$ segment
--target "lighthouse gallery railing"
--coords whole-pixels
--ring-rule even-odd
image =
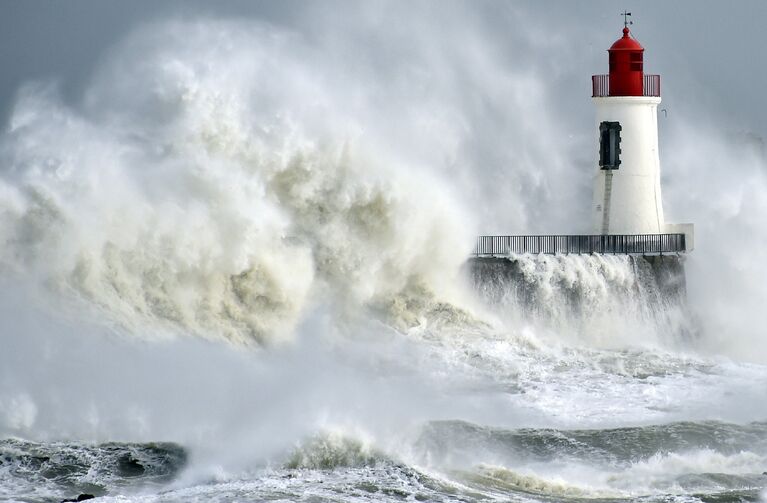
[[[686,251],[685,234],[640,234],[638,235],[535,235],[503,236],[478,236],[472,255],[477,256],[503,256],[513,254],[590,254],[594,253],[605,254],[645,254],[682,253]]]
[[[605,97],[610,96],[609,85],[609,74],[604,74],[600,75],[592,75],[592,97]],[[660,75],[655,75],[645,74],[643,77],[643,96],[652,97],[660,97]]]

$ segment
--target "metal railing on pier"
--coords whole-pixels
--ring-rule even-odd
[[[681,253],[685,252],[685,234],[639,234],[637,235],[529,235],[507,236],[479,236],[473,251],[473,256],[504,256],[516,254],[631,254],[643,255],[648,254]]]

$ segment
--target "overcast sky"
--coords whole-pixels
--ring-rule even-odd
[[[733,125],[738,124],[763,136],[767,133],[765,114],[767,79],[764,51],[764,24],[767,19],[767,3],[761,0],[721,1],[640,1],[629,2],[599,1],[560,2],[535,0],[507,2],[431,2],[435,10],[444,11],[471,9],[484,19],[483,25],[490,37],[513,40],[513,31],[520,27],[509,23],[509,10],[524,15],[526,26],[555,37],[568,36],[573,50],[567,57],[581,59],[580,75],[568,74],[569,85],[586,88],[589,74],[607,71],[605,51],[620,29],[619,12],[625,7],[634,12],[634,34],[647,48],[646,67],[650,72],[663,74],[667,108],[673,109],[671,98],[685,99],[684,86],[695,80],[694,94],[701,107],[709,107]],[[56,80],[68,98],[75,99],[93,68],[106,51],[140,23],[177,17],[244,17],[263,20],[309,34],[315,33],[331,18],[346,18],[353,25],[355,18],[370,16],[370,2],[223,1],[219,2],[134,0],[71,0],[65,1],[1,0],[0,8],[0,109],[5,117],[19,85],[30,80]],[[416,17],[411,27],[431,23],[421,9],[410,9],[411,2],[389,2],[379,5],[382,19]],[[370,38],[371,53],[382,49],[380,39]],[[438,37],[451,37],[451,31],[437,32],[431,26],[429,31]],[[590,113],[588,100],[582,100],[581,113]],[[376,26],[385,38],[386,22]],[[552,57],[542,48],[540,57]]]

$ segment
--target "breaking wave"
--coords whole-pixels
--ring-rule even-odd
[[[764,422],[739,425],[709,421],[672,423],[660,425],[600,430],[521,429],[511,430],[484,427],[464,422],[433,422],[426,426],[418,442],[423,453],[433,460],[440,460],[454,467],[451,473],[472,488],[500,493],[523,493],[566,500],[579,500],[583,498],[629,498],[658,496],[662,500],[670,494],[689,495],[703,494],[718,501],[756,501],[767,479],[764,469],[767,458]]]
[[[293,450],[284,466],[289,469],[307,469],[330,470],[338,468],[356,468],[373,466],[390,461],[383,453],[374,449],[370,444],[354,438],[346,436],[338,432],[326,432],[317,435],[307,440]]]
[[[518,501],[581,501],[588,499],[663,501],[757,501],[767,478],[762,469],[767,459],[764,422],[741,425],[717,422],[685,422],[602,430],[516,429],[491,428],[461,421],[438,421],[426,423],[412,445],[401,445],[392,451],[382,450],[363,439],[340,432],[321,432],[297,445],[279,466],[255,469],[239,476],[222,474],[199,485],[167,484],[179,478],[187,462],[187,452],[176,444],[86,444],[57,442],[44,444],[18,440],[0,441],[0,478],[3,482],[1,496],[25,497],[31,501],[55,501],[65,495],[86,493],[104,497],[128,491],[136,501],[225,501],[231,498],[294,498],[309,494],[322,499],[340,494],[355,501],[440,500],[453,497],[468,501],[499,499]],[[146,489],[164,484],[160,494],[147,494]]]
[[[116,488],[135,489],[149,485],[160,486],[172,480],[186,465],[187,453],[178,445],[167,443],[132,444],[124,443],[107,443],[95,445],[62,442],[40,443],[14,439],[0,440],[0,499],[9,497],[35,501],[60,500],[61,495],[86,493],[100,496]]]
[[[417,325],[421,311],[445,296],[450,278],[455,276],[471,242],[459,206],[439,180],[401,160],[364,133],[365,125],[351,114],[347,96],[333,90],[326,71],[311,65],[312,51],[292,36],[265,26],[229,22],[173,23],[140,30],[119,47],[92,81],[80,106],[66,106],[49,87],[29,86],[22,91],[0,146],[0,265],[6,272],[33,278],[50,289],[87,301],[124,327],[133,328],[144,323],[244,343],[285,338],[307,307],[319,302],[337,302],[341,307],[374,308],[398,327]]]

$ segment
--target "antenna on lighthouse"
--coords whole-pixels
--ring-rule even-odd
[[[629,21],[628,18],[628,17],[632,15],[631,12],[627,12],[625,9],[624,12],[619,15],[622,15],[624,18],[624,27],[627,28],[629,24],[630,25],[633,25],[633,21]]]

